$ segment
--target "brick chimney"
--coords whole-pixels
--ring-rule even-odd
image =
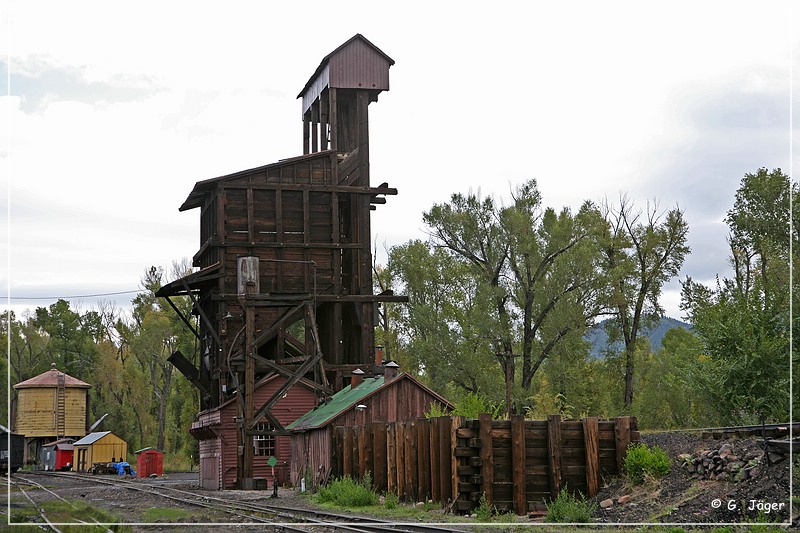
[[[360,369],[355,369],[351,374],[351,390],[356,388],[363,382],[364,376],[364,371]]]
[[[375,365],[379,366],[383,364],[383,346],[381,345],[377,345],[375,349]]]

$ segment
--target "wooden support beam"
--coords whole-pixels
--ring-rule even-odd
[[[624,461],[627,454],[628,447],[631,442],[631,433],[630,429],[631,423],[631,416],[622,416],[615,419],[615,438],[616,454],[617,474],[620,475],[624,472]]]
[[[511,415],[512,467],[513,493],[513,505],[515,513],[521,516],[527,514],[526,479],[526,457],[525,438],[524,415]]]
[[[552,499],[555,500],[560,492],[562,484],[562,467],[561,463],[562,449],[561,444],[562,440],[561,435],[561,419],[560,415],[548,415],[547,419],[548,423],[548,440],[549,462],[549,472],[550,494]]]
[[[198,340],[202,340],[199,334],[194,327],[184,315],[177,307],[172,301],[169,296],[164,297],[177,315]]]
[[[329,88],[328,91],[329,111],[330,133],[330,149],[337,150],[339,145],[338,138],[338,97],[336,88]]]
[[[450,439],[450,449],[451,463],[450,476],[452,480],[451,490],[452,492],[452,501],[458,500],[460,495],[459,491],[458,460],[456,455],[457,441],[457,431],[465,424],[465,418],[462,416],[454,416],[451,418]]]
[[[588,417],[583,420],[585,455],[587,494],[588,497],[594,497],[599,491],[599,426],[597,417]]]
[[[479,431],[481,467],[481,476],[482,480],[481,491],[485,496],[487,503],[491,506],[494,502],[494,495],[493,491],[494,477],[494,462],[492,442],[492,420],[491,415],[485,413],[479,415]]]

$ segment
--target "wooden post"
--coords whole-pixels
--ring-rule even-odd
[[[405,459],[405,428],[403,422],[397,422],[395,430],[396,441],[396,445],[395,449],[396,453],[397,475],[397,489],[399,498],[402,500],[406,500],[406,482]]]
[[[342,476],[345,477],[351,477],[353,468],[353,432],[352,428],[344,428],[343,450],[342,459],[343,457]]]
[[[370,426],[371,431],[373,468],[372,472],[375,489],[380,492],[385,492],[387,489],[387,430],[386,423],[382,422],[373,422]]]
[[[358,465],[358,479],[363,479],[366,473],[369,469],[368,464],[369,461],[368,456],[372,454],[369,453],[369,447],[367,439],[367,427],[363,425],[357,428],[358,442],[357,450],[359,458]]]
[[[397,493],[397,471],[396,438],[395,434],[396,422],[391,422],[386,429],[386,451],[387,473],[387,493]]]
[[[405,421],[405,473],[407,481],[406,484],[406,493],[410,499],[416,501],[419,487],[418,483],[417,460],[417,424],[415,420]]]
[[[429,445],[430,478],[431,482],[431,499],[436,502],[441,502],[441,479],[439,465],[441,460],[441,456],[439,448],[439,417],[430,419],[430,427],[429,436],[430,440]]]
[[[560,415],[548,415],[548,439],[549,461],[549,478],[551,499],[557,498],[561,488],[562,475],[561,458],[561,419]]]
[[[451,454],[450,435],[451,437],[450,427],[451,421],[449,417],[438,417],[436,421],[439,444],[438,448],[439,458],[439,462],[440,498],[443,503],[452,500]]]
[[[259,276],[259,257],[240,257],[237,261],[237,284],[240,297],[245,309],[245,363],[243,395],[244,403],[240,429],[242,450],[240,468],[238,474],[239,489],[253,489],[253,465],[254,453],[252,437],[249,433],[254,418],[255,370],[255,308],[251,300],[247,300],[248,296],[257,295],[260,291]]]
[[[588,497],[593,497],[599,492],[599,426],[597,417],[588,417],[583,420],[583,425],[585,449],[586,480]]]
[[[630,426],[630,416],[622,416],[615,419],[615,439],[617,466],[617,474],[622,475],[624,467],[624,462],[627,452],[628,447],[631,441]]]
[[[452,501],[458,500],[459,496],[458,460],[456,455],[457,439],[457,431],[465,422],[465,417],[461,416],[454,416],[451,418],[450,439],[451,469],[450,476],[452,483],[451,487]]]
[[[518,515],[525,515],[527,511],[526,480],[526,455],[524,427],[524,415],[511,415],[512,464],[513,496],[514,511]]]
[[[480,449],[482,486],[479,491],[484,494],[487,502],[491,506],[494,502],[493,486],[494,480],[494,461],[492,445],[492,437],[491,433],[492,427],[492,419],[490,414],[479,414],[479,437],[481,445]]]
[[[431,470],[430,455],[427,451],[429,447],[430,437],[430,422],[425,419],[418,419],[417,424],[417,465],[418,485],[419,489],[418,496],[418,501],[427,501],[431,494]]]

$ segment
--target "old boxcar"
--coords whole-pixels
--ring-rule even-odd
[[[3,473],[15,472],[23,466],[24,458],[25,436],[20,434],[11,432],[8,428],[1,425],[2,435],[0,446],[0,467]]]

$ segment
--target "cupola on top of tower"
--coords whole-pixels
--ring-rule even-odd
[[[366,89],[378,93],[384,90],[389,90],[389,68],[396,62],[359,33],[350,39],[323,58],[319,66],[298,95],[298,98],[303,98],[303,113],[305,113],[326,88],[359,89]]]

